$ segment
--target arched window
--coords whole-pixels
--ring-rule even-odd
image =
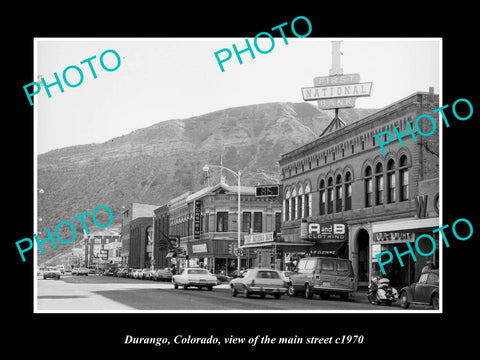
[[[364,176],[365,178],[365,206],[367,207],[371,207],[372,205],[372,196],[373,188],[372,171],[370,165],[366,167]]]
[[[285,197],[283,209],[284,217],[284,221],[289,221],[290,219],[290,211],[289,203],[291,194],[289,188],[286,192]]]
[[[396,201],[395,191],[396,193],[395,184],[395,163],[393,159],[390,159],[387,164],[387,185],[388,189],[387,196],[387,203],[392,203]]]
[[[333,179],[334,178],[330,177],[327,182],[327,213],[333,213]]]
[[[402,155],[400,159],[399,169],[400,181],[400,201],[404,201],[408,200],[409,196],[409,191],[408,186],[409,184],[408,163],[406,155]]]
[[[296,200],[297,192],[295,188],[293,188],[292,190],[291,197],[291,201],[290,199],[291,204],[290,217],[291,215],[290,220],[293,220],[297,218],[297,214],[296,209],[297,211],[296,204]]]
[[[351,210],[352,194],[352,179],[350,171],[345,174],[345,210]]]
[[[303,218],[304,214],[304,206],[303,191],[303,187],[300,185],[298,189],[297,205],[297,218]]]
[[[335,211],[337,212],[341,212],[342,210],[343,191],[342,184],[342,180],[341,175],[338,175],[336,179],[335,192],[336,196],[336,207]]]
[[[321,179],[319,189],[320,197],[319,215],[324,215],[325,213],[326,196],[325,189],[325,181]]]
[[[376,205],[381,205],[383,204],[384,196],[384,181],[383,170],[383,166],[380,162],[376,164],[375,172],[376,192]]]
[[[304,217],[307,218],[311,216],[312,198],[311,193],[310,195],[311,188],[309,183],[308,182],[305,186],[305,191],[304,189],[305,196],[304,194],[305,210]]]

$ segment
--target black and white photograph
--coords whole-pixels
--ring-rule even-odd
[[[468,45],[470,34],[433,27],[403,32],[359,27],[329,27],[318,12],[286,10],[265,15],[214,17],[209,27],[197,19],[180,24],[165,20],[150,31],[119,29],[76,31],[26,30],[17,44],[21,54],[9,106],[18,110],[17,133],[24,136],[6,167],[14,170],[8,202],[14,223],[8,227],[8,255],[15,291],[15,312],[36,335],[62,329],[59,339],[83,339],[92,353],[131,356],[158,356],[191,352],[203,357],[222,357],[226,354],[324,354],[367,353],[376,347],[416,358],[439,352],[449,338],[456,346],[470,346],[473,334],[463,328],[451,332],[476,309],[474,273],[476,238],[475,186],[462,180],[474,177],[476,96],[472,89],[475,69]]]

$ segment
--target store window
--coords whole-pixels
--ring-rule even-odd
[[[336,212],[341,212],[342,210],[343,193],[342,180],[341,175],[338,175],[336,179],[336,185],[335,189],[336,197]]]
[[[383,204],[384,196],[384,182],[383,169],[383,165],[379,162],[376,166],[375,183],[376,181],[376,205],[381,205]]]
[[[406,155],[402,155],[400,159],[399,173],[400,177],[400,201],[404,201],[408,200],[409,196],[409,191],[408,187],[409,183],[408,172],[408,167],[407,159]]]
[[[325,182],[326,181],[322,180],[320,182],[320,189],[319,193],[320,193],[319,213],[320,215],[324,215],[325,213],[325,206],[326,200],[325,195],[326,197],[325,188]]]
[[[250,233],[251,223],[251,213],[249,212],[243,212],[242,215],[242,232]]]
[[[284,207],[283,211],[284,213],[284,221],[289,221],[290,219],[290,211],[289,200],[291,195],[290,190],[287,190],[285,197]]]
[[[370,165],[366,167],[364,177],[365,175],[365,206],[367,207],[371,207],[372,205],[372,191],[373,193],[372,171]]]
[[[228,232],[228,212],[217,212],[217,232]]]
[[[254,221],[253,232],[257,233],[261,233],[262,231],[262,215],[264,215],[260,212],[255,212],[254,215]]]
[[[390,159],[387,164],[387,185],[388,189],[387,196],[387,203],[391,203],[395,202],[396,198],[395,193],[395,163],[393,159]]]
[[[347,172],[345,176],[345,210],[351,210],[352,206],[352,180],[351,173],[349,172]]]
[[[333,179],[334,178],[330,177],[327,182],[327,213],[333,213]]]

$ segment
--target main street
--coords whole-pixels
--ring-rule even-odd
[[[84,276],[70,276],[66,275],[57,280],[37,278],[37,307],[39,311],[45,310],[77,311],[114,312],[146,310],[194,311],[203,310],[233,311],[237,310],[248,311],[269,311],[273,310],[300,311],[316,310],[357,311],[404,311],[398,305],[388,306],[373,306],[368,303],[364,293],[356,293],[345,302],[333,296],[330,300],[320,300],[318,296],[310,300],[301,296],[293,297],[286,295],[279,299],[268,296],[264,298],[254,296],[246,298],[239,294],[236,298],[232,296],[227,284],[218,285],[211,291],[193,288],[185,289],[173,289],[172,283],[94,275]]]

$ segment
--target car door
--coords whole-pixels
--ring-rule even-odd
[[[294,273],[293,272],[290,278],[291,278],[292,284],[296,291],[301,291],[304,289],[304,285],[307,279],[307,277],[305,267],[307,260],[308,259],[300,259]]]
[[[332,288],[336,287],[336,276],[335,259],[323,258],[319,260],[319,265],[317,268],[319,271],[318,275],[315,275],[316,279],[316,283],[320,286],[324,288]]]
[[[414,294],[414,298],[413,301],[416,302],[420,302],[422,303],[429,302],[429,300],[426,300],[428,296],[429,285],[427,283],[428,275],[430,274],[426,273],[422,273],[418,281],[415,286]]]

